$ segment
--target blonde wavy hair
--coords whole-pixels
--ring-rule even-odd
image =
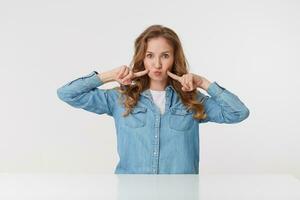
[[[152,25],[145,29],[136,39],[134,45],[134,55],[132,60],[130,64],[131,69],[135,72],[146,70],[143,61],[145,57],[147,48],[147,42],[152,38],[162,37],[166,39],[173,48],[174,56],[174,62],[172,67],[171,72],[179,76],[181,76],[188,73],[188,63],[185,57],[181,43],[179,38],[177,34],[171,29],[167,27],[160,25]],[[145,75],[134,79],[135,84],[127,85],[123,85],[118,88],[123,97],[123,102],[125,109],[124,117],[127,116],[136,105],[140,97],[140,93],[149,88],[150,84],[150,80],[149,76]],[[181,83],[169,77],[168,78],[168,84],[172,85],[181,99],[182,103],[186,106],[188,110],[192,110],[196,113],[192,116],[196,119],[203,119],[207,116],[204,111],[204,107],[197,99],[197,89],[192,91],[183,91],[181,88]]]

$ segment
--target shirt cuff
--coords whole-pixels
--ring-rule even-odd
[[[82,78],[87,80],[89,86],[90,84],[93,87],[98,87],[103,84],[103,82],[98,75],[98,72],[96,71],[95,71],[91,72],[91,73],[87,75],[82,77]]]
[[[219,85],[219,84],[214,81],[214,82],[211,83],[208,88],[207,92],[210,96],[214,97],[219,95],[226,89],[222,87]]]

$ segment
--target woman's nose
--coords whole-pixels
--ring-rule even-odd
[[[153,62],[153,66],[156,68],[162,68],[162,65],[160,60],[156,60],[154,64]]]

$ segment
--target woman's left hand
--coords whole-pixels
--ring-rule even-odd
[[[171,71],[167,71],[167,74],[172,78],[180,82],[182,86],[182,90],[185,91],[192,91],[197,88],[201,88],[205,90],[207,90],[209,85],[212,83],[209,81],[204,77],[191,73],[185,74],[181,76],[179,76],[170,72]]]

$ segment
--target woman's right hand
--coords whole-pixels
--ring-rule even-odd
[[[147,69],[134,73],[133,72],[128,66],[124,65],[121,66],[113,70],[114,74],[114,80],[118,82],[122,85],[129,85],[133,82],[132,81],[134,78],[142,76],[148,73],[150,71]]]

